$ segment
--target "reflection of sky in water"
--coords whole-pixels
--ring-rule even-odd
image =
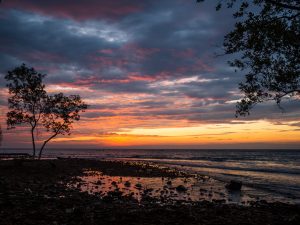
[[[228,192],[224,187],[224,183],[218,181],[207,177],[203,179],[203,177],[183,178],[164,178],[156,177],[152,178],[144,177],[130,177],[108,176],[96,171],[86,171],[84,176],[78,178],[82,181],[68,186],[71,188],[77,188],[82,191],[86,191],[91,194],[98,194],[103,197],[107,195],[108,192],[113,191],[121,191],[125,195],[131,195],[139,201],[140,201],[145,190],[147,190],[148,195],[155,198],[161,202],[176,200],[194,201],[205,200],[210,201],[223,200],[224,202],[231,203],[248,204],[249,201],[257,200],[257,198],[262,199],[268,195],[262,192],[260,193],[250,188],[243,187],[241,192]],[[187,192],[178,192],[175,187],[182,185],[187,188]],[[141,187],[135,185],[140,183]],[[130,182],[130,186],[126,185]]]
[[[237,180],[241,180],[243,184],[254,188],[246,194],[265,196],[271,200],[276,199],[280,200],[286,196],[293,198],[284,200],[300,203],[300,150],[190,150],[186,149],[182,150],[134,150],[130,149],[114,150],[105,150],[71,149],[67,150],[59,149],[52,149],[46,152],[44,156],[52,158],[58,156],[67,157],[69,156],[74,157],[99,159],[103,158],[107,159],[111,158],[116,159],[122,158],[127,161],[151,161],[166,164],[194,172],[211,176],[218,179],[227,181],[232,179]],[[6,152],[2,148],[1,152]],[[244,192],[247,186],[244,186]],[[264,192],[260,190],[270,191]]]
[[[167,165],[167,166],[176,167],[182,170],[187,170],[191,172],[208,175],[222,181],[238,180],[244,182],[242,183],[248,186],[257,189],[256,191],[263,190],[271,192],[272,194],[266,192],[267,199],[272,202],[274,198],[282,201],[283,198],[287,198],[284,201],[290,201],[300,203],[300,167],[295,161],[291,164],[297,164],[293,169],[287,161],[285,166],[283,162],[255,161],[241,160],[243,161],[231,161],[229,160],[222,162],[199,160],[168,159],[133,159],[135,158],[125,160],[132,160],[149,161]],[[261,195],[259,192],[257,195]]]
[[[245,184],[254,188],[265,189],[263,190],[271,191],[273,196],[271,196],[271,193],[269,198],[280,198],[279,194],[283,195],[288,198],[292,198],[290,200],[295,202],[299,201],[300,195],[300,177],[299,175],[271,173],[266,172],[248,171],[232,170],[228,169],[224,170],[225,169],[211,168],[202,168],[188,167],[185,169],[189,169],[193,171],[210,175],[216,178],[221,180],[228,181],[232,179],[237,179],[241,181]]]

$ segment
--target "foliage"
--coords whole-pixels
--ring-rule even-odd
[[[7,117],[8,115],[7,123],[9,128],[13,128],[17,125],[24,123],[28,123],[32,126],[36,126],[44,109],[46,96],[45,86],[42,84],[42,80],[45,75],[40,74],[36,72],[33,68],[27,68],[24,63],[22,66],[16,68],[12,71],[8,71],[8,73],[5,77],[6,81],[11,81],[7,85],[9,92],[10,96],[8,100],[9,108],[15,110],[8,112]]]
[[[13,70],[8,72],[5,78],[8,82],[7,86],[9,90],[9,94],[11,95],[8,99],[8,107],[12,110],[7,113],[7,121],[8,129],[11,129],[18,125],[27,124],[31,125],[31,135],[33,147],[33,157],[36,153],[35,139],[34,132],[40,120],[44,110],[45,106],[46,94],[45,87],[42,83],[42,79],[46,76],[36,72],[33,68],[27,68],[25,64],[23,64],[19,67],[17,67]]]
[[[42,146],[39,154],[39,158],[41,157],[43,149],[48,142],[59,134],[65,135],[66,134],[70,135],[71,128],[74,121],[80,121],[80,112],[86,110],[87,106],[81,99],[79,95],[72,95],[68,97],[63,94],[64,93],[60,93],[53,96],[49,96],[47,100],[47,106],[44,114],[42,123],[48,132],[52,132],[53,135],[44,142]]]
[[[223,43],[226,54],[237,54],[237,58],[229,63],[241,71],[245,72],[245,81],[238,86],[244,95],[243,99],[237,104],[237,115],[248,115],[253,106],[259,103],[274,99],[279,105],[283,98],[296,96],[300,97],[300,0],[245,0],[241,1],[231,0],[223,0],[218,3],[216,9],[220,10],[224,4],[229,8],[238,8],[233,15],[237,21],[233,30],[226,35]],[[197,0],[200,2],[205,0]]]
[[[36,72],[34,68],[28,68],[24,63],[19,67],[17,67],[13,70],[8,72],[5,78],[8,82],[7,86],[9,90],[10,97],[8,99],[8,105],[11,110],[7,114],[7,121],[8,129],[11,129],[23,124],[30,125],[33,148],[33,157],[36,157],[36,151],[35,136],[34,132],[39,125],[43,127],[53,134],[43,143],[38,156],[40,157],[45,146],[50,140],[59,134],[65,135],[70,133],[72,123],[80,119],[79,113],[87,108],[87,106],[78,95],[65,96],[61,93],[52,96],[48,95],[45,89],[45,86],[42,81],[45,75]]]

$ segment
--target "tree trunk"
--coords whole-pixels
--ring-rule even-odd
[[[34,134],[34,127],[32,127],[31,132],[32,139],[33,149],[33,158],[35,158],[36,154],[36,148]]]
[[[39,152],[39,154],[38,158],[40,161],[42,154],[43,150],[49,139],[46,141],[45,140]]]
[[[38,159],[40,160],[42,155],[43,150],[48,142],[53,138],[56,136],[57,136],[58,133],[55,133],[55,134],[50,137],[50,138],[45,141],[44,141],[43,145],[42,145],[40,150],[39,153]]]

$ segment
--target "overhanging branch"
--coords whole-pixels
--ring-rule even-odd
[[[300,7],[294,5],[284,4],[286,3],[281,3],[277,1],[273,0],[265,0],[266,2],[280,7],[288,9],[300,11]]]

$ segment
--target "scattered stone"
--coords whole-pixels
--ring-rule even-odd
[[[73,212],[75,210],[73,208],[69,208],[64,211],[68,214],[69,214]]]
[[[242,182],[238,181],[231,180],[230,183],[225,186],[228,190],[236,191],[240,191],[242,186]]]
[[[142,187],[143,186],[139,183],[138,183],[134,186],[138,189],[141,189]]]
[[[0,181],[5,184],[5,193],[0,191],[0,224],[37,224],[41,225],[94,224],[178,224],[192,225],[197,224],[248,224],[263,225],[268,224],[273,225],[277,224],[296,225],[300,224],[300,206],[280,203],[255,202],[246,206],[235,204],[226,204],[224,199],[215,199],[211,202],[205,201],[201,197],[199,202],[189,203],[195,196],[188,197],[188,193],[183,196],[174,192],[181,200],[169,202],[169,196],[165,194],[168,190],[173,192],[170,186],[161,197],[157,189],[153,190],[153,198],[149,197],[151,189],[142,183],[144,176],[149,177],[153,174],[161,180],[162,175],[168,176],[154,167],[151,174],[145,173],[137,175],[139,164],[120,162],[105,162],[71,159],[67,163],[62,160],[54,160],[56,167],[55,172],[48,170],[49,165],[44,166],[42,162],[35,162],[35,164],[25,163],[22,168],[6,165],[10,162],[0,162]],[[126,195],[119,190],[106,193],[103,185],[99,187],[98,194],[103,192],[101,196],[82,192],[76,188],[76,184],[81,181],[74,179],[86,175],[83,171],[95,176],[103,176],[93,171],[107,171],[109,167],[113,177],[117,177],[117,184],[120,177],[142,176],[141,183],[145,190],[139,191],[135,190],[137,197],[133,193]],[[177,189],[173,179],[174,190],[178,191],[187,190],[188,186],[179,185]],[[83,191],[88,187],[88,183],[82,185]],[[94,183],[88,188],[96,188]],[[213,192],[217,197],[219,193]],[[107,187],[113,180],[109,181]],[[200,190],[200,194],[205,192]],[[134,198],[139,198],[139,201]]]
[[[97,180],[99,181],[95,182],[96,185],[102,185],[102,184],[101,180]]]
[[[131,185],[132,184],[128,181],[127,180],[124,184],[125,187],[130,187]]]
[[[179,192],[186,192],[187,190],[187,188],[185,186],[181,185],[180,185],[176,187],[176,191]]]

